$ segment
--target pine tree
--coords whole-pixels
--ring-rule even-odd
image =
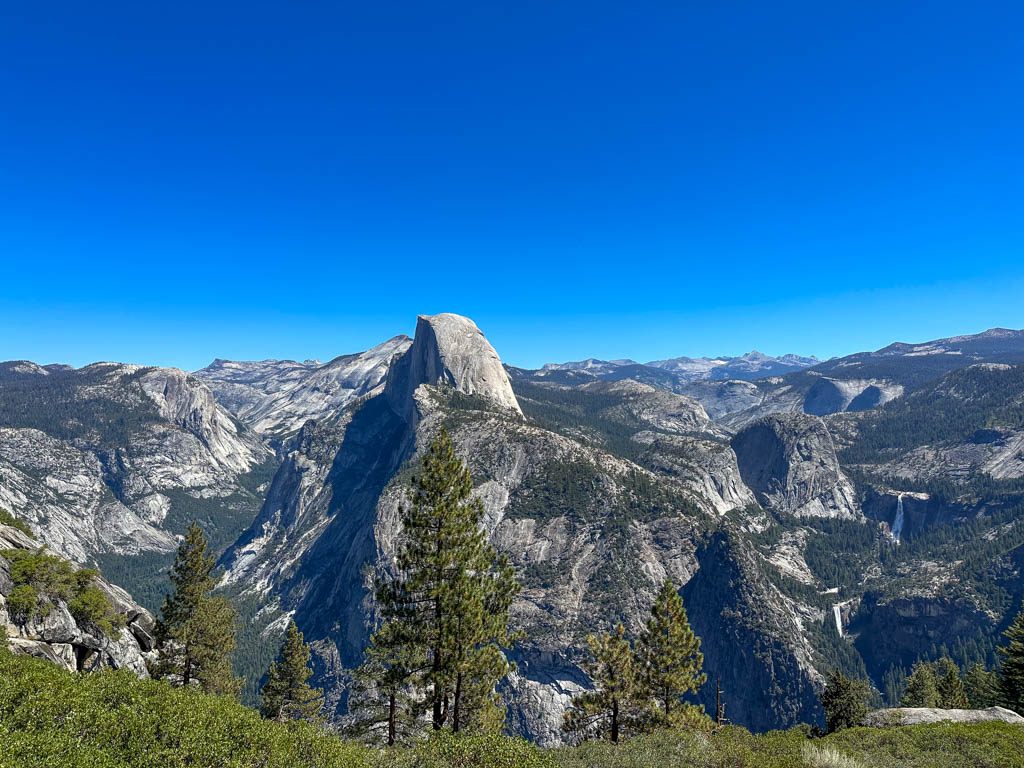
[[[999,676],[1000,697],[1004,706],[1019,713],[1024,712],[1024,608],[1023,608],[1003,634],[1005,645],[999,647],[998,652],[1000,657]]]
[[[959,669],[949,657],[941,657],[934,665],[938,693],[941,707],[948,709],[963,709],[969,706],[968,699]]]
[[[595,689],[578,694],[565,714],[564,729],[579,739],[585,739],[592,735],[605,736],[613,743],[618,743],[624,731],[636,723],[640,715],[641,706],[637,699],[637,687],[633,650],[620,623],[613,632],[587,637],[587,643],[593,659],[583,666],[593,683]]]
[[[425,669],[424,659],[418,655],[418,648],[406,640],[399,622],[393,620],[378,628],[371,637],[363,662],[355,672],[350,709],[358,718],[348,730],[355,735],[365,736],[383,729],[386,734],[386,743],[390,746],[405,740],[415,729],[415,695],[412,684],[414,674]]]
[[[290,621],[277,659],[271,663],[265,684],[261,692],[261,713],[266,718],[279,721],[294,720],[317,721],[325,699],[321,691],[310,686],[308,681],[313,672],[310,666],[311,652],[295,622]]]
[[[153,671],[156,676],[169,680],[172,684],[184,686],[198,685],[207,693],[237,695],[241,682],[233,675],[231,657],[235,647],[235,610],[227,599],[211,595],[217,581],[213,576],[215,558],[207,554],[207,544],[202,529],[193,521],[178,549],[170,575],[173,591],[165,597],[156,629],[158,658]]]
[[[968,668],[964,676],[964,686],[970,708],[978,709],[987,708],[995,705],[1000,701],[999,680],[997,674],[993,671],[986,669],[982,663],[976,663]]]
[[[885,693],[885,704],[890,707],[895,707],[899,705],[899,701],[905,689],[907,674],[903,667],[898,665],[894,665],[889,668],[883,676],[883,686]]]
[[[821,703],[825,713],[827,731],[832,732],[845,728],[858,726],[868,713],[867,701],[871,693],[869,686],[864,680],[849,678],[836,668],[828,676],[825,689],[821,696]]]
[[[482,527],[483,509],[480,500],[472,498],[472,476],[457,455],[449,434],[443,428],[423,456],[419,474],[414,478],[409,500],[402,512],[403,534],[399,542],[396,577],[378,582],[377,595],[384,625],[394,624],[399,628],[390,644],[400,643],[402,656],[424,659],[424,666],[413,678],[414,687],[425,692],[424,708],[429,711],[434,730],[450,726],[453,731],[487,728],[504,722],[503,710],[493,689],[511,668],[500,649],[513,641],[508,629],[508,611],[519,587],[507,557],[498,554],[488,542]]]
[[[680,701],[687,692],[696,692],[707,679],[702,672],[703,656],[700,650],[700,641],[690,626],[682,599],[672,581],[666,579],[651,609],[651,616],[638,642],[636,664],[638,681],[643,695],[652,699],[656,725],[681,725],[693,721],[693,706],[684,706]]]
[[[917,662],[913,667],[910,675],[907,679],[905,689],[900,701],[900,707],[932,708],[941,706],[941,699],[934,670],[931,664],[923,662]]]

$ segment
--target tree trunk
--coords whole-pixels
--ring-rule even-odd
[[[435,689],[432,713],[433,730],[441,730],[443,725],[442,704],[440,695]]]
[[[617,698],[613,698],[612,703],[611,737],[612,743],[617,744],[619,739],[619,707]]]
[[[396,695],[393,691],[389,696],[388,729],[388,746],[394,746],[396,739],[396,714],[397,708]]]
[[[441,649],[442,641],[441,637],[443,612],[440,597],[436,595],[434,599],[435,621],[438,634],[437,643],[433,650],[432,666],[433,676],[433,706],[432,717],[434,730],[442,730],[446,713],[442,709],[442,693],[439,680],[442,666]],[[437,547],[440,552],[440,538]],[[442,574],[438,574],[439,581]]]
[[[453,713],[453,732],[459,732],[460,728],[460,705],[462,682],[462,673],[458,672],[456,680],[456,684],[454,696]]]
[[[192,675],[191,674],[192,661],[190,651],[187,644],[184,653],[184,660],[182,676],[182,686],[187,688],[190,684]]]

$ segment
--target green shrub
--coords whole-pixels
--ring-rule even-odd
[[[14,585],[31,585],[43,596],[53,599],[69,600],[80,583],[76,578],[76,568],[66,560],[46,553],[41,549],[36,551],[18,550],[7,550],[0,552],[0,555],[10,562],[10,575]]]
[[[997,722],[974,723],[941,723],[891,728],[859,728],[847,729],[827,737],[821,741],[866,765],[891,768],[1024,768],[1024,727]]]
[[[0,768],[315,768],[781,768],[855,766],[883,768],[1024,768],[1024,728],[999,722],[972,724],[947,723],[891,728],[850,728],[814,741],[800,728],[755,735],[740,727],[727,727],[710,734],[677,730],[656,732],[615,745],[591,741],[578,748],[540,749],[521,740],[504,736],[436,734],[408,749],[371,749],[343,740],[317,726],[306,723],[283,724],[265,720],[230,698],[214,696],[152,680],[140,680],[124,669],[77,675],[41,660],[0,652]]]
[[[540,749],[524,740],[496,734],[454,734],[441,730],[411,749],[385,751],[378,762],[379,768],[559,768],[551,754]]]
[[[40,660],[0,652],[0,768],[185,768],[372,768],[371,752],[362,746],[347,743],[320,728],[301,723],[281,724],[264,721],[257,713],[226,697],[211,696],[192,689],[174,688],[163,682],[139,679],[126,670],[74,674]]]
[[[125,625],[125,617],[117,613],[104,592],[94,585],[90,584],[81,589],[68,603],[69,610],[78,624],[97,629],[106,635],[113,636],[119,629]]]
[[[13,588],[7,598],[7,611],[12,621],[17,624],[23,625],[40,614],[40,605],[39,594],[33,586],[27,584],[23,584]]]
[[[77,621],[108,635],[113,635],[124,623],[124,618],[117,613],[104,592],[94,585],[100,573],[92,569],[77,569],[67,561],[40,550],[35,551],[17,550],[0,550],[0,555],[10,563],[10,577],[15,586],[8,599],[11,617],[18,623],[23,624],[32,618],[47,616],[54,601],[61,600],[66,602],[70,611]]]
[[[5,508],[0,507],[0,525],[13,527],[30,537],[34,539],[34,533],[28,524],[23,521],[16,518]]]

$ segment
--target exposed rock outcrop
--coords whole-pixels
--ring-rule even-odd
[[[873,727],[907,726],[943,722],[971,723],[984,722],[1002,722],[1024,726],[1024,717],[1008,709],[996,706],[979,710],[962,709],[912,708],[893,708],[876,710],[868,714],[862,723],[866,726]]]
[[[7,599],[13,588],[8,560],[0,554],[0,629],[5,630],[9,647],[13,652],[45,659],[71,671],[90,671],[103,668],[128,669],[140,677],[148,677],[147,660],[152,660],[154,620],[144,608],[135,603],[124,590],[100,578],[93,582],[106,595],[114,610],[123,620],[125,626],[116,628],[112,636],[106,636],[98,628],[79,623],[72,614],[66,601],[56,599],[45,615],[22,623],[14,622],[8,610]],[[20,550],[35,551],[40,544],[15,528],[0,524],[0,550]]]
[[[857,518],[861,514],[852,484],[843,473],[838,462],[832,437],[823,421],[817,417],[801,414],[776,414],[761,419],[747,426],[732,439],[732,447],[736,454],[741,475],[745,483],[755,494],[762,505],[781,514],[797,517],[832,517]]]
[[[804,397],[803,408],[805,413],[821,416],[849,411],[863,411],[878,407],[902,395],[905,387],[897,383],[875,379],[841,379],[821,376],[813,383]]]

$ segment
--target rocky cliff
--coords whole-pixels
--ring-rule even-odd
[[[521,412],[507,375],[495,350],[474,323],[467,318],[451,314],[418,317],[415,337],[412,346],[389,370],[385,391],[385,395],[391,408],[408,420],[414,417],[417,391],[422,385],[447,386],[465,395],[475,395],[486,399],[498,407],[517,413]]]
[[[1020,342],[1017,334],[970,337],[928,345],[901,345],[755,381],[681,381],[681,372],[623,360],[531,371],[505,367],[473,321],[450,314],[419,318],[414,341],[399,336],[365,353],[320,362],[217,363],[194,377],[173,370],[104,364],[78,369],[22,363],[0,364],[0,496],[54,548],[81,561],[104,558],[138,583],[158,580],[182,524],[197,516],[227,549],[225,588],[241,599],[247,660],[261,668],[288,616],[293,616],[315,647],[317,675],[336,717],[344,718],[349,670],[358,663],[373,623],[372,577],[393,562],[401,503],[417,456],[444,425],[472,470],[492,541],[515,562],[524,589],[511,614],[526,638],[511,651],[519,670],[503,685],[513,730],[547,744],[559,740],[561,714],[573,694],[589,684],[579,665],[586,635],[620,622],[637,631],[661,581],[668,576],[681,585],[692,621],[703,639],[708,674],[722,679],[729,719],[761,729],[815,718],[822,673],[834,667],[871,678],[881,690],[886,676],[945,649],[963,663],[990,660],[994,640],[1024,593],[1024,498],[1019,484],[1024,367],[993,359]],[[886,381],[904,387],[901,395],[884,403]],[[38,627],[19,640],[45,643]],[[281,462],[271,482],[260,475]],[[903,509],[899,540],[892,534]]]
[[[8,646],[13,652],[42,658],[72,671],[89,671],[106,668],[127,669],[141,677],[148,677],[147,661],[153,658],[153,618],[145,609],[137,605],[124,590],[98,577],[92,581],[107,598],[119,619],[118,626],[107,632],[75,616],[68,600],[55,598],[48,603],[45,614],[23,621],[16,621],[9,609],[8,599],[13,591],[9,556],[4,556],[4,551],[36,552],[40,543],[14,527],[0,524],[0,628],[6,636]]]
[[[853,486],[841,470],[831,435],[822,419],[802,414],[775,414],[761,419],[744,428],[731,440],[742,478],[763,506],[784,515],[799,517],[833,517],[858,518],[860,513]]]
[[[132,555],[144,552],[170,552],[182,520],[206,508],[253,515],[260,502],[244,481],[247,475],[273,458],[260,439],[236,422],[201,381],[175,369],[151,368],[111,363],[99,363],[79,369],[6,364],[0,371],[0,503],[28,522],[49,548],[79,563],[101,554]]]
[[[395,337],[362,353],[340,356],[327,363],[282,361],[240,362],[219,360],[194,374],[207,382],[221,401],[244,423],[260,434],[281,439],[293,434],[308,420],[324,421],[336,417],[351,401],[378,393],[394,359],[407,351],[412,341],[404,335]]]

